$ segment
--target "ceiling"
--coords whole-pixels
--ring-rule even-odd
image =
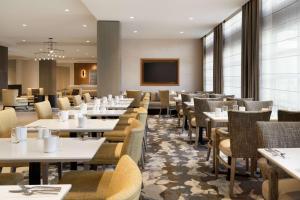
[[[58,42],[58,48],[65,50],[65,60],[87,61],[91,61],[95,60],[96,54],[96,20],[80,0],[1,0],[0,5],[0,25],[1,29],[0,34],[0,45],[9,46],[9,58],[34,58],[34,53],[45,47],[39,43],[47,41],[49,37],[53,37],[54,41]],[[65,12],[65,9],[69,9],[69,12]],[[24,24],[28,25],[25,27],[22,25]],[[22,40],[26,40],[26,42],[22,42]],[[89,39],[89,43],[85,42]],[[83,27],[84,24],[88,27]]]
[[[122,21],[122,38],[157,38],[161,39],[180,38],[200,38],[208,32],[219,23],[228,17],[242,6],[248,0],[81,0],[98,20],[113,20]],[[134,19],[129,18],[134,16]],[[191,16],[193,20],[190,20]],[[136,33],[133,31],[139,31]]]
[[[65,50],[65,54],[66,58],[60,62],[96,62],[97,20],[114,20],[121,21],[122,38],[141,39],[183,39],[200,38],[208,32],[215,26],[229,16],[243,5],[248,0],[136,0],[27,0],[1,0],[0,5],[0,45],[8,46],[10,59],[17,58],[26,59],[30,59],[34,58],[34,53],[45,47],[41,43],[47,41],[49,37],[53,37],[54,41],[58,42],[58,48]]]

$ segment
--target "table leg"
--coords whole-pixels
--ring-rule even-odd
[[[70,165],[70,169],[73,170],[77,170],[77,162],[71,162]],[[77,133],[75,132],[70,132],[70,137],[75,138],[73,137],[77,137]]]
[[[34,163],[29,163],[29,185],[40,185],[41,183],[41,179],[40,181],[41,175],[41,164],[37,162],[32,162]]]
[[[184,122],[184,129],[187,130],[188,130],[188,126],[187,117],[183,118],[185,119]]]
[[[97,132],[92,132],[91,134],[93,138],[97,138]],[[91,119],[97,119],[97,117],[91,117]]]

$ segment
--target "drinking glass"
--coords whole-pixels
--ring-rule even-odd
[[[228,106],[222,106],[222,112],[227,112],[228,110]]]
[[[16,130],[14,127],[11,131],[11,142],[14,143],[19,143],[19,139],[18,141],[16,134]]]
[[[238,111],[239,110],[239,106],[237,105],[233,105],[233,111]]]

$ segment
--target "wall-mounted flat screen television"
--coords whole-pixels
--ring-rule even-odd
[[[142,59],[141,60],[141,85],[144,86],[151,86],[151,85],[155,86],[164,85],[179,85],[179,59],[150,59],[144,58]]]

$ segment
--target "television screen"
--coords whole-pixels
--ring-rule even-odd
[[[141,62],[141,85],[178,85],[179,83],[179,59],[142,59]]]

